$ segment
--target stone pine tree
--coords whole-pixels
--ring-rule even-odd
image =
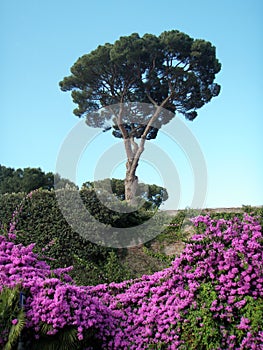
[[[60,83],[61,91],[72,91],[72,99],[78,106],[74,111],[75,115],[79,117],[85,116],[87,125],[96,128],[101,127],[106,131],[112,129],[113,136],[123,139],[127,157],[125,185],[125,199],[132,204],[134,199],[138,183],[136,172],[146,141],[156,138],[158,131],[162,125],[166,124],[175,116],[176,112],[182,114],[187,119],[192,121],[196,118],[198,109],[220,93],[220,86],[214,82],[215,76],[220,70],[221,66],[216,56],[216,49],[210,42],[193,38],[177,30],[164,31],[158,36],[147,34],[141,37],[135,33],[129,36],[121,37],[113,44],[107,43],[91,52],[80,57],[72,67],[70,76],[64,78]],[[148,107],[148,112],[141,111],[140,104],[152,106],[152,112]],[[137,109],[132,107],[127,108],[130,104],[139,103]],[[162,113],[163,109],[170,113]],[[115,105],[115,108],[106,107]]]

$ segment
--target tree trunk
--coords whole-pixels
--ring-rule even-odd
[[[135,174],[135,173],[137,166],[135,167],[134,168],[133,164],[128,161],[127,161],[126,165],[126,169],[125,188],[125,199],[128,203],[132,205],[136,205],[136,193],[138,185],[138,178]]]

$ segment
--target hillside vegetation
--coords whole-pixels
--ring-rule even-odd
[[[262,348],[263,290],[263,275],[262,270],[263,254],[262,223],[262,208],[243,207],[237,212],[220,213],[214,212],[196,216],[196,212],[191,210],[179,211],[159,235],[145,244],[131,249],[114,249],[104,248],[83,240],[69,228],[57,208],[52,192],[36,191],[22,198],[19,194],[2,196],[0,217],[2,224],[0,239],[0,262],[1,266],[0,295],[0,341],[3,349],[17,349],[18,343],[30,349],[77,349],[81,350],[118,349],[180,349],[258,349]],[[25,298],[23,308],[21,304],[21,291]],[[141,220],[146,213],[136,213]],[[73,268],[66,267],[68,262],[72,263]]]

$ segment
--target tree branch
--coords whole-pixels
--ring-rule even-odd
[[[133,147],[133,154],[136,154],[138,150],[139,147],[137,143],[135,142],[134,137],[131,137],[131,143]]]
[[[136,151],[136,152],[132,161],[131,172],[136,170],[141,154],[143,153],[146,139],[146,137],[153,123],[157,118],[159,115],[161,108],[163,108],[172,96],[173,94],[173,92],[171,92],[167,97],[161,104],[161,105],[156,107],[156,110],[154,114],[149,121],[142,136],[141,137],[141,141],[139,146]]]
[[[148,98],[153,105],[157,107],[158,105],[150,95],[148,91],[146,91],[146,94]]]
[[[120,107],[120,108],[117,119],[117,124],[120,131],[121,131],[124,142],[125,149],[128,161],[132,162],[134,155],[131,145],[131,141],[127,132],[123,124],[123,118],[122,120],[123,112],[123,105],[121,102]]]
[[[163,101],[160,106],[157,106],[157,104],[155,104],[156,110],[154,114],[151,118],[147,124],[147,126],[141,138],[143,139],[141,140],[145,139],[153,123],[157,118],[160,112],[161,108],[163,108],[172,96],[173,96],[174,92],[171,92]]]

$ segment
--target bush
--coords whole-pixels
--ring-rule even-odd
[[[200,216],[194,219],[195,228],[201,227],[199,233],[192,237],[180,256],[176,258],[170,267],[149,276],[145,275],[138,279],[87,287],[76,286],[68,275],[68,269],[59,269],[53,270],[32,251],[33,245],[27,247],[15,244],[13,232],[0,237],[1,261],[2,265],[0,290],[20,286],[26,293],[25,315],[26,323],[24,336],[29,335],[29,340],[36,336],[35,345],[44,349],[42,340],[48,340],[54,349],[70,348],[82,349],[89,345],[90,349],[179,349],[258,349],[262,348],[263,288],[262,264],[263,260],[263,241],[261,227],[255,218],[246,214],[241,218],[212,220],[209,216]],[[111,253],[106,271],[111,269],[117,260]]]
[[[34,192],[32,198],[22,193],[0,195],[0,221],[3,227],[8,227],[10,222],[16,221],[15,228],[17,232],[16,242],[24,245],[35,244],[34,250],[54,268],[74,265],[77,269],[72,271],[72,276],[77,278],[80,284],[92,284],[105,281],[102,273],[100,281],[91,279],[93,274],[92,270],[97,270],[104,264],[111,249],[106,248],[88,241],[72,230],[63,216],[57,204],[55,193],[48,191],[39,190]],[[80,261],[85,262],[86,269]]]
[[[27,349],[77,349],[82,350],[86,341],[98,343],[94,336],[99,331],[106,334],[110,324],[114,319],[103,304],[96,298],[92,298],[87,295],[84,287],[73,286],[72,280],[68,274],[69,269],[57,269],[53,270],[33,252],[33,245],[26,247],[14,242],[15,234],[0,236],[0,255],[2,267],[1,272],[0,293],[0,317],[1,325],[0,340],[0,344],[4,346],[5,350],[12,350],[16,348],[19,335]],[[26,298],[22,309],[18,302],[21,290]],[[85,341],[82,338],[85,333]]]
[[[176,258],[171,267],[150,276],[144,276],[140,279],[109,285],[108,291],[98,286],[92,295],[97,295],[114,311],[121,312],[120,326],[115,331],[113,340],[108,344],[109,348],[120,349],[126,348],[135,349],[149,348],[154,349],[258,349],[262,346],[263,290],[262,264],[263,260],[262,247],[263,242],[261,228],[256,219],[245,214],[241,221],[239,218],[214,220],[207,216],[197,217],[194,222],[197,228],[201,225],[201,232],[195,235],[185,248],[180,257]]]
[[[34,250],[44,259],[49,263],[52,268],[74,266],[73,271],[69,273],[79,284],[90,285],[113,281],[118,282],[131,276],[122,264],[121,259],[126,249],[108,248],[87,239],[75,232],[65,219],[58,205],[56,191],[37,190],[27,196],[25,193],[17,193],[0,195],[0,221],[3,227],[8,227],[10,222],[15,223],[15,227],[17,232],[16,242],[24,245],[35,244]],[[60,197],[66,204],[69,220],[76,221],[76,225],[80,226],[82,221],[86,224],[82,216],[81,210],[75,209],[78,214],[77,216],[73,213],[72,206],[79,204],[75,200],[76,196],[80,196],[85,206],[95,219],[107,225],[104,231],[111,233],[114,238],[114,227],[120,227],[122,228],[134,226],[134,230],[140,236],[139,231],[135,227],[150,218],[153,212],[143,209],[130,213],[123,212],[127,204],[119,202],[117,204],[116,212],[103,205],[98,199],[94,191],[85,189],[79,192],[74,188],[58,190]],[[93,222],[88,222],[85,228],[89,229],[88,238],[92,237],[98,241],[101,234]],[[114,265],[116,271],[105,270],[104,265],[106,266],[115,256]],[[149,236],[153,233],[149,231]],[[128,241],[131,237],[126,237]]]

